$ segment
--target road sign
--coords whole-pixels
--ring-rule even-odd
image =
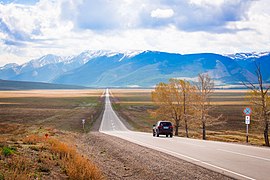
[[[245,116],[245,124],[248,125],[250,124],[250,116]]]
[[[247,107],[243,110],[243,113],[247,116],[251,115],[252,111],[251,108]]]
[[[248,127],[250,123],[250,115],[246,115],[245,117],[246,131],[246,143],[248,143],[248,139],[249,135],[248,131],[249,127]],[[244,113],[247,114],[251,114],[251,109],[249,108],[250,109],[245,108]]]
[[[85,126],[84,128],[85,123],[85,119],[82,119],[83,130],[85,131]]]

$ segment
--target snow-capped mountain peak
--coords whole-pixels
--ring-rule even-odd
[[[125,58],[130,58],[135,56],[143,52],[144,51],[137,50],[121,51],[104,50],[85,50],[78,56],[79,58],[84,60],[84,63],[87,63],[89,60],[94,58],[103,56],[112,57],[119,54],[123,54],[122,59],[121,57],[119,61],[121,61]]]
[[[53,54],[49,54],[47,55],[40,57],[42,58],[34,59],[22,65],[22,68],[25,68],[31,66],[35,68],[43,67],[44,66],[49,64],[53,64],[61,62],[64,60],[61,56],[51,55]]]
[[[250,53],[239,53],[233,54],[223,55],[229,57],[232,59],[244,60],[248,59],[257,58],[255,59],[262,57],[262,56],[266,56],[270,54],[270,52],[254,52]]]
[[[73,56],[58,56],[50,54],[30,61],[22,65],[12,64],[8,64],[0,68],[0,79],[11,80],[43,82],[49,82],[90,86],[128,86],[132,85],[147,86],[152,86],[161,81],[166,81],[171,77],[185,77],[192,78],[196,77],[198,73],[204,73],[208,72],[214,79],[224,83],[237,83],[248,80],[253,82],[255,76],[254,71],[254,61],[263,64],[262,69],[266,82],[270,82],[269,64],[270,52],[254,53],[240,53],[223,56],[219,54],[208,53],[192,54],[181,54],[156,51],[121,51],[99,50],[88,50]]]
[[[12,68],[15,68],[19,66],[18,64],[14,63],[10,63],[8,64],[4,65],[6,66],[0,67],[0,71],[1,70]]]

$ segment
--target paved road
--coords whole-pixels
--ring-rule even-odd
[[[152,134],[139,132],[129,131],[116,115],[112,108],[109,96],[109,90],[106,90],[105,97],[106,95],[106,105],[102,121],[100,128],[100,132],[121,138],[140,145],[160,151],[196,164],[232,177],[239,179],[270,179],[270,148],[249,146],[229,143],[206,141],[185,138],[175,137],[171,138],[161,137],[153,137]]]

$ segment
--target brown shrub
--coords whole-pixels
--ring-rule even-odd
[[[37,162],[34,162],[33,159],[25,157],[24,155],[19,153],[13,155],[9,158],[6,158],[6,171],[3,172],[6,179],[23,179],[30,179],[34,177],[33,169],[39,168],[37,170],[43,173],[50,173],[51,169],[50,168],[52,161],[56,160],[59,164],[64,170],[69,179],[84,180],[93,179],[98,180],[103,179],[102,173],[100,171],[93,163],[76,152],[75,148],[64,143],[54,138],[47,138],[36,135],[30,135],[23,139],[23,142],[27,144],[31,144],[31,146],[25,146],[30,149],[38,152],[38,157]],[[49,151],[44,152],[40,149],[45,149]],[[38,167],[36,163],[41,163]],[[32,144],[39,144],[33,146]]]
[[[29,179],[29,174],[28,174],[33,164],[32,164],[30,160],[22,156],[15,155],[8,159],[8,161],[7,165],[9,170],[6,174],[5,179],[16,179],[20,180]]]
[[[50,139],[49,143],[50,143],[51,148],[50,146],[52,152],[58,156],[59,158],[63,160],[62,165],[65,169],[66,172],[70,179],[83,180],[94,179],[96,180],[103,179],[102,173],[99,170],[92,162],[82,156],[78,154],[74,148],[69,146],[66,144],[59,141],[55,139]]]
[[[94,180],[104,179],[101,173],[97,167],[91,162],[87,159],[77,154],[76,153],[75,157],[66,161],[66,171],[70,179],[83,180],[87,180],[96,179]]]
[[[60,159],[67,158],[71,158],[75,156],[76,152],[74,148],[70,147],[66,144],[61,142],[58,140],[52,138],[47,142],[49,142],[51,151],[55,154],[59,156]]]
[[[26,137],[22,140],[24,142],[22,143],[29,144],[36,144],[43,141],[44,139],[44,138],[37,135],[31,134],[33,135],[30,135]]]

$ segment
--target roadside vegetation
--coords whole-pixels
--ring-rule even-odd
[[[250,90],[247,95],[247,99],[253,110],[253,116],[255,120],[260,126],[264,128],[263,133],[265,144],[266,146],[270,146],[269,141],[269,131],[270,111],[270,99],[269,92],[268,92],[270,88],[269,84],[268,86],[263,83],[263,79],[261,71],[260,66],[259,64],[255,64],[256,68],[255,72],[257,76],[257,82],[256,84],[249,82],[248,84],[244,83],[245,86],[250,89]]]
[[[245,143],[246,139],[246,132],[245,117],[243,113],[244,108],[251,105],[247,99],[247,90],[235,90],[225,89],[219,90],[215,89],[209,95],[207,103],[209,108],[207,114],[209,115],[206,123],[206,137],[208,140],[212,140],[228,142],[232,142]],[[146,132],[152,132],[152,125],[158,121],[168,117],[164,117],[152,116],[160,107],[152,101],[152,95],[153,89],[112,89],[111,92],[113,96],[113,106],[117,113],[125,119],[134,129],[134,130]],[[189,138],[203,139],[202,122],[197,113],[196,116],[192,110],[188,110],[186,113],[188,128],[188,134],[186,130],[185,119],[181,119],[179,126],[179,136],[183,137],[188,135]],[[249,143],[256,145],[264,145],[263,128],[255,119],[252,113],[251,119],[251,123],[249,127]],[[191,101],[195,100],[193,97]],[[192,115],[195,118],[191,118]]]
[[[5,179],[103,179],[102,173],[99,170],[90,160],[78,153],[73,139],[80,137],[85,132],[89,132],[93,123],[103,110],[103,99],[101,98],[102,90],[35,90],[33,91],[0,91],[0,180]],[[83,129],[82,123],[82,119],[85,119],[85,129]]]
[[[93,163],[76,152],[75,148],[64,143],[53,137],[42,137],[36,134],[34,134],[18,139],[13,139],[9,141],[0,141],[0,155],[1,159],[0,164],[1,168],[0,171],[0,175],[1,179],[82,179],[103,179],[101,172],[99,170]]]
[[[188,123],[191,119],[195,120],[199,120],[199,124],[201,121],[202,131],[202,139],[206,140],[206,121],[210,119],[215,119],[209,114],[209,110],[214,107],[210,105],[210,96],[213,92],[214,88],[214,84],[211,78],[206,74],[199,74],[198,78],[198,82],[194,85],[189,82],[184,80],[170,79],[168,84],[162,83],[158,84],[152,93],[152,100],[158,108],[157,110],[153,111],[152,115],[158,118],[171,120],[172,119],[175,123],[175,135],[179,135],[178,131],[180,123],[184,122],[186,137],[189,137],[188,132]]]

